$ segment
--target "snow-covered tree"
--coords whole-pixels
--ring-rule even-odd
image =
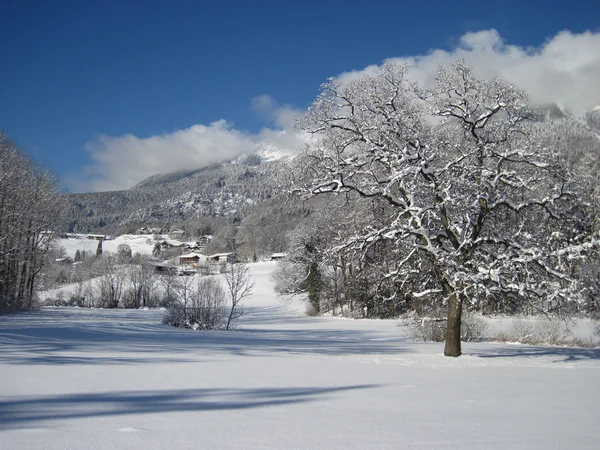
[[[531,107],[524,92],[498,79],[482,80],[475,77],[470,68],[459,62],[448,68],[441,68],[432,87],[424,91],[408,81],[408,67],[387,62],[376,73],[347,81],[330,78],[298,127],[312,135],[309,148],[301,158],[310,176],[302,190],[310,196],[329,194],[346,196],[348,200],[378,199],[388,204],[390,213],[362,229],[331,250],[342,251],[353,250],[363,255],[383,240],[393,242],[394,266],[383,278],[393,279],[402,291],[392,295],[409,294],[414,300],[431,296],[447,305],[447,331],[445,356],[461,355],[460,334],[461,314],[465,303],[484,304],[525,303],[543,311],[555,310],[566,302],[576,301],[579,290],[578,280],[571,276],[572,258],[583,257],[593,244],[592,233],[585,207],[553,139],[542,142],[535,137],[546,128],[550,137],[551,125]]]
[[[50,172],[39,168],[8,139],[0,131],[0,311],[29,309],[34,306],[34,293],[38,279],[51,246],[51,241],[63,207],[63,203],[53,176]]]
[[[122,243],[124,244],[119,244],[117,248],[117,255],[120,262],[123,263],[128,261],[131,260],[132,256],[132,252],[131,247],[127,244]]]

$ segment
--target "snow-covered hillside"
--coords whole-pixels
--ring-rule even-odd
[[[442,357],[442,344],[415,343],[406,338],[397,322],[303,317],[303,304],[281,302],[274,296],[270,276],[274,262],[251,265],[256,283],[254,296],[244,305],[250,309],[235,331],[199,332],[177,329],[161,324],[161,310],[103,310],[48,308],[41,311],[0,317],[0,449],[178,449],[215,448],[256,449],[428,448],[467,449],[597,448],[598,378],[600,367],[600,349],[549,348],[498,344],[464,344],[462,357],[455,359]]]
[[[215,217],[240,215],[253,209],[254,205],[263,203],[277,195],[277,174],[284,165],[284,158],[271,149],[265,149],[261,154],[241,156],[235,160],[214,165],[193,171],[154,175],[128,190],[124,191],[71,194],[67,195],[68,210],[66,214],[67,220],[66,229],[75,232],[97,232],[114,229],[133,223],[144,225],[173,223],[201,217]]]
[[[116,253],[119,245],[126,244],[130,246],[132,254],[139,253],[143,255],[150,255],[156,242],[150,235],[129,235],[125,234],[114,239],[104,240],[102,246],[103,252]],[[87,239],[85,235],[78,235],[78,238],[60,238],[56,240],[55,247],[60,248],[64,248],[66,257],[67,256],[73,259],[77,250],[84,251],[94,255],[98,246],[98,241],[91,239]],[[161,237],[168,240],[168,236]]]

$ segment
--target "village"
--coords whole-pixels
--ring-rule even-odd
[[[207,275],[219,272],[224,265],[247,261],[235,251],[209,252],[209,246],[213,238],[212,234],[196,237],[192,240],[185,240],[186,235],[184,230],[174,229],[165,234],[161,228],[153,228],[146,226],[137,230],[135,234],[126,234],[115,237],[108,235],[87,233],[61,233],[54,237],[54,247],[58,253],[53,262],[65,266],[81,264],[81,254],[98,254],[98,248],[103,252],[117,254],[124,251],[132,255],[139,254],[147,257],[157,273],[181,275],[192,275],[196,274]],[[287,253],[273,253],[266,260],[277,261],[286,257]]]

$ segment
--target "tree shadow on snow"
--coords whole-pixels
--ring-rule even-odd
[[[161,311],[149,311],[99,310],[60,308],[0,318],[0,363],[17,364],[131,364],[165,362],[184,363],[212,354],[231,354],[244,356],[289,353],[300,353],[330,355],[348,354],[397,354],[403,352],[406,339],[401,336],[382,339],[382,335],[372,331],[336,329],[313,329],[301,326],[301,322],[290,322],[282,329],[263,328],[260,322],[249,329],[242,328],[232,331],[195,331],[179,329],[160,323],[162,315]],[[313,318],[306,318],[305,325],[315,322]]]
[[[536,358],[537,357],[549,357],[553,358],[553,362],[575,362],[585,360],[600,360],[600,348],[582,348],[560,347],[515,346],[503,346],[496,348],[490,348],[488,347],[480,352],[474,351],[469,351],[468,354],[483,358],[501,358],[524,357]]]
[[[237,389],[225,389],[221,388],[176,390],[111,392],[88,394],[75,394],[34,398],[26,398],[0,401],[0,429],[26,427],[41,421],[51,421],[80,418],[176,412],[194,412],[225,410],[234,410],[296,404],[322,400],[337,393],[380,387],[377,385],[352,385],[333,387],[263,388]]]

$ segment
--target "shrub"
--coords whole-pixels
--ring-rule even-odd
[[[186,317],[185,310],[182,304],[178,302],[173,302],[166,307],[166,311],[163,317],[163,323],[177,327],[184,328],[186,327]]]
[[[547,320],[543,319],[537,321],[535,328],[535,336],[538,342],[550,345],[564,345],[567,339],[571,333],[566,323],[556,320]]]
[[[180,301],[171,302],[167,307],[163,322],[170,325],[183,328],[210,330],[225,328],[227,313],[225,293],[219,281],[213,278],[200,278],[196,290],[190,294],[188,301],[184,303]]]
[[[479,342],[485,340],[488,334],[490,327],[483,317],[473,314],[468,314],[462,317],[461,340],[465,342]]]
[[[305,314],[312,317],[321,315],[319,314],[321,313],[317,310],[316,310],[312,303],[307,303],[305,311]]]
[[[531,322],[520,319],[515,319],[512,324],[508,336],[508,340],[515,342],[524,343],[529,341],[533,339],[535,331],[535,327]]]
[[[411,331],[411,336],[414,340],[428,342],[441,342],[445,341],[447,329],[447,323],[446,319],[440,318],[422,318],[418,326]],[[489,329],[488,325],[484,319],[473,314],[466,314],[462,317],[461,336],[461,341],[466,342],[479,342],[486,339],[486,335]]]
[[[593,344],[592,340],[586,341],[579,339],[569,339],[571,332],[567,323],[556,319],[552,320],[541,317],[539,318],[526,320],[518,318],[514,320],[508,333],[497,333],[491,340],[506,342],[515,342],[532,345],[559,345],[580,346],[585,343],[583,346],[588,346]]]
[[[447,324],[445,319],[429,318],[423,318],[420,322],[411,332],[411,336],[415,341],[432,342],[442,342],[445,340]]]

